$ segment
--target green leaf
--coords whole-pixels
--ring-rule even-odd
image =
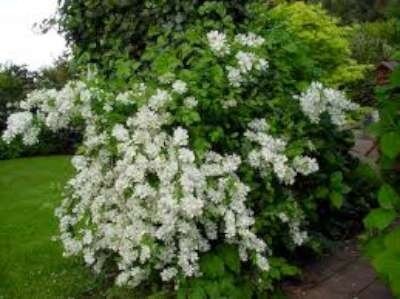
[[[315,192],[315,196],[318,198],[323,199],[327,198],[329,194],[329,189],[327,187],[323,187],[321,186],[317,188]]]
[[[342,194],[334,191],[330,193],[330,200],[332,204],[334,207],[339,209],[343,204],[344,200],[344,198]]]
[[[200,264],[201,272],[203,272],[206,277],[209,277],[214,278],[223,276],[225,271],[224,264],[223,260],[218,256],[212,253],[209,253],[203,257]]]
[[[240,260],[237,248],[233,246],[224,246],[222,249],[220,254],[222,257],[226,266],[233,272],[237,274],[240,272]]]
[[[193,299],[206,299],[207,297],[205,290],[202,287],[200,283],[195,283],[193,288],[192,288],[188,297],[188,298]]]
[[[391,250],[387,250],[385,251],[384,251],[378,256],[372,260],[372,263],[374,267],[377,271],[379,273],[387,278],[395,278],[395,277],[399,279],[398,281],[400,281],[400,254],[397,253]]]
[[[341,172],[336,172],[332,174],[330,178],[331,186],[332,187],[336,190],[340,190],[342,186],[343,176]]]
[[[392,210],[388,210],[380,208],[379,209],[375,209],[370,212],[364,220],[364,225],[369,229],[377,229],[382,230],[389,226],[393,221],[396,217],[396,212]]]
[[[400,69],[398,66],[392,73],[390,79],[390,83],[394,85],[400,85]]]
[[[217,128],[211,131],[209,135],[210,136],[210,140],[213,142],[215,142],[219,140],[223,137],[224,133],[223,129],[221,127],[217,127]]]
[[[378,200],[381,207],[386,209],[390,209],[394,207],[398,202],[399,200],[399,196],[391,186],[387,184],[383,184],[378,193]]]
[[[380,236],[377,236],[368,241],[363,249],[364,255],[372,259],[376,256],[380,254],[385,248],[382,235],[378,235]]]
[[[292,265],[286,264],[288,265],[284,265],[281,269],[283,275],[287,276],[291,276],[298,275],[300,272],[299,268],[296,267]]]
[[[396,229],[386,235],[384,240],[385,246],[391,250],[398,252],[400,255],[400,228],[396,228]]]
[[[396,158],[396,157],[400,152],[400,133],[396,132],[391,132],[384,134],[383,137],[382,136],[380,143],[382,151],[385,155],[392,159]]]
[[[208,298],[221,298],[221,296],[218,282],[215,282],[207,281],[207,283],[205,283],[203,287],[206,292],[208,296]]]

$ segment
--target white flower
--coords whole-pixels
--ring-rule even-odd
[[[220,56],[224,56],[224,55],[229,53],[230,52],[230,48],[228,44],[227,45],[226,35],[217,31],[212,31],[208,33],[207,34],[207,38],[211,49],[216,55]]]
[[[120,124],[116,124],[113,128],[112,132],[112,136],[118,141],[128,141],[129,139],[129,133],[127,129],[122,125]]]
[[[253,167],[261,170],[264,175],[266,171],[272,171],[280,181],[288,185],[294,184],[297,173],[308,175],[318,170],[318,164],[316,160],[309,157],[297,156],[291,162],[285,154],[286,143],[283,139],[274,137],[268,134],[269,126],[265,119],[255,119],[249,123],[249,130],[245,132],[245,137],[259,146],[250,151],[247,159],[249,164]]]
[[[132,97],[133,99],[133,93],[130,91],[127,92],[119,93],[116,98],[115,100],[116,102],[121,104],[126,105],[133,103]]]
[[[269,62],[265,59],[261,58],[259,59],[258,60],[256,65],[256,69],[260,71],[266,71],[269,67]]]
[[[87,265],[92,265],[96,261],[94,255],[94,253],[92,251],[88,250],[87,249],[84,253],[84,260]]]
[[[346,112],[357,110],[359,105],[347,100],[344,94],[340,91],[329,88],[325,88],[320,82],[313,82],[308,89],[295,99],[299,99],[302,111],[309,118],[312,123],[318,123],[322,113],[326,112],[328,113],[333,124],[340,126],[346,125]]]
[[[184,81],[180,80],[176,80],[172,85],[173,91],[179,94],[184,94],[187,90],[187,85]]]
[[[298,172],[306,176],[319,170],[319,166],[315,158],[306,157],[300,156],[296,156],[293,161],[293,165],[297,172]]]
[[[71,162],[74,168],[79,171],[84,169],[87,165],[87,160],[84,156],[80,155],[75,155],[71,160]]]
[[[252,53],[245,52],[241,51],[239,51],[235,56],[238,62],[239,67],[241,72],[243,73],[247,73],[251,71],[256,60],[256,56]]]
[[[287,223],[289,220],[289,218],[286,213],[282,212],[281,211],[278,215],[278,216],[283,223]]]
[[[300,231],[299,225],[300,225],[299,223],[295,221],[294,223],[290,224],[290,233],[292,237],[293,243],[298,246],[300,246],[304,244],[308,239],[308,233],[305,231]]]
[[[188,143],[188,137],[189,139],[188,133],[186,130],[180,127],[179,127],[175,129],[173,135],[173,141],[174,145],[179,146],[186,146]]]
[[[236,100],[232,99],[228,100],[227,100],[222,103],[222,107],[225,109],[230,109],[228,108],[236,107],[238,104]]]
[[[243,78],[239,69],[229,66],[226,67],[226,68],[228,72],[228,79],[231,85],[235,87],[240,87],[241,83],[243,82]]]
[[[270,266],[267,259],[263,256],[259,254],[257,254],[256,259],[257,264],[260,269],[264,271],[268,271],[270,270]]]
[[[160,274],[163,281],[169,281],[175,277],[178,273],[178,270],[176,268],[172,267],[168,268],[167,268],[162,271],[161,274]]]
[[[265,119],[257,119],[259,118],[252,120],[248,125],[249,128],[254,131],[267,131],[269,130],[269,126],[266,121]]]
[[[184,99],[184,105],[188,108],[195,108],[198,104],[197,99],[196,101],[195,97],[191,96]]]
[[[28,145],[32,145],[36,143],[39,132],[40,131],[33,126],[33,114],[27,111],[25,112],[18,112],[10,115],[7,120],[7,128],[4,132],[2,137],[5,142],[10,143],[13,139],[19,135],[22,135],[24,144]]]
[[[111,103],[105,103],[103,107],[103,110],[106,112],[111,112],[113,109],[113,107]]]
[[[265,41],[266,40],[262,37],[255,34],[251,32],[250,32],[246,34],[239,34],[235,36],[235,41],[244,46],[253,47],[258,47],[262,45]]]
[[[204,203],[202,200],[193,196],[187,196],[183,198],[181,203],[182,207],[182,211],[190,218],[196,217],[201,215],[203,211]]]
[[[161,107],[172,98],[166,90],[158,89],[157,88],[156,94],[150,97],[149,102],[149,107],[153,109],[157,109]]]

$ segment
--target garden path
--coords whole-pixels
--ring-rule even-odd
[[[303,278],[300,284],[289,283],[283,288],[290,299],[394,299],[387,287],[378,279],[374,271],[365,259],[361,257],[357,245],[357,241],[349,241],[335,251],[331,256],[323,258],[319,261],[306,267],[303,274]]]
[[[331,255],[320,260],[306,267],[303,274],[303,278],[300,284],[291,283],[284,286],[285,292],[290,299],[390,299],[394,298],[389,290],[382,282],[378,280],[377,275],[367,261],[361,256],[357,244],[357,240],[346,242]],[[352,154],[365,161],[373,164],[377,161],[379,156],[375,140],[362,132],[358,132],[355,145],[351,151]]]

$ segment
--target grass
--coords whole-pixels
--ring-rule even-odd
[[[0,299],[13,298],[82,298],[83,293],[93,287],[94,279],[78,260],[63,258],[60,244],[50,240],[57,232],[57,221],[54,215],[54,209],[60,202],[63,185],[72,174],[69,158],[64,156],[35,158],[0,161]]]

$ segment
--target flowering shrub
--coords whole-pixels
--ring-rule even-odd
[[[27,145],[36,142],[41,128],[45,126],[55,131],[77,124],[84,127],[82,147],[72,161],[77,173],[68,183],[65,199],[56,214],[60,221],[60,239],[63,243],[66,255],[80,255],[95,271],[109,273],[118,285],[135,287],[174,285],[181,297],[249,297],[272,289],[272,282],[298,271],[286,260],[298,246],[318,246],[318,235],[322,234],[324,214],[319,211],[320,205],[329,205],[323,210],[338,209],[343,204],[356,203],[356,199],[345,199],[350,191],[346,184],[354,163],[348,152],[351,143],[351,134],[344,126],[357,106],[346,99],[344,93],[315,82],[317,76],[286,63],[278,37],[260,25],[269,9],[256,4],[247,11],[254,16],[245,28],[237,27],[229,15],[215,21],[211,18],[205,23],[196,20],[175,34],[167,33],[148,43],[136,63],[136,72],[128,81],[110,80],[101,70],[97,73],[90,70],[87,79],[68,83],[62,90],[41,90],[31,93],[21,104],[22,111],[10,117],[3,137],[7,142],[20,135]],[[206,2],[199,11],[207,15],[215,11],[221,14],[221,4]]]

